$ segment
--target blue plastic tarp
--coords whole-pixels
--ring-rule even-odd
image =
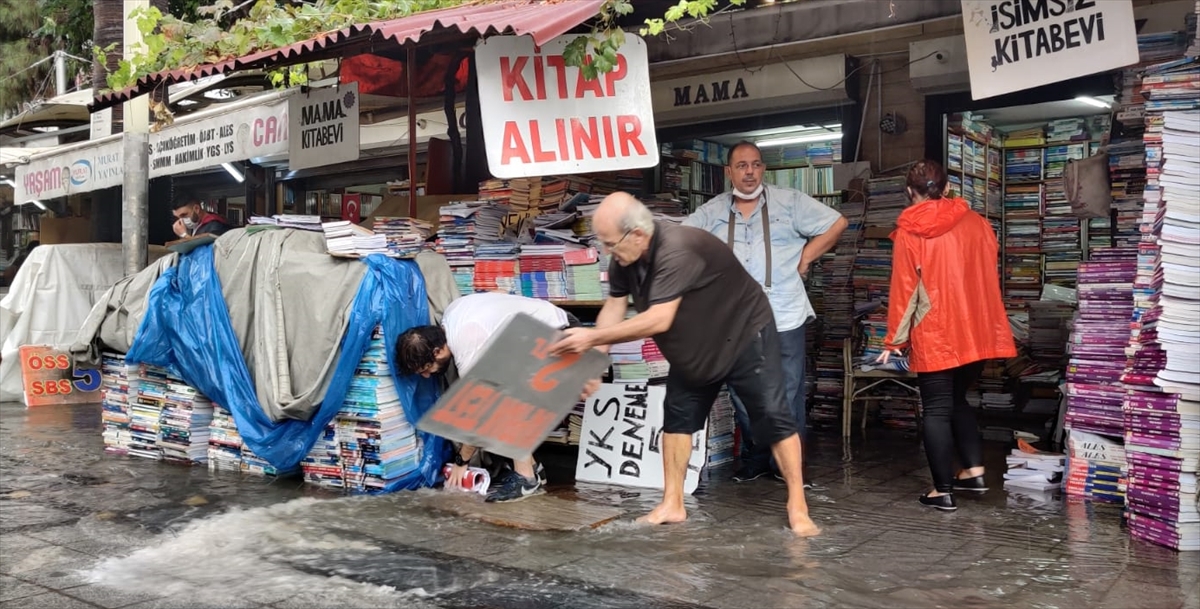
[[[341,352],[323,400],[310,420],[272,421],[259,405],[248,368],[235,336],[214,264],[213,245],[204,245],[180,257],[177,265],[163,273],[150,291],[147,309],[126,358],[127,363],[146,363],[164,368],[231,412],[245,445],[280,471],[294,470],[340,410],[357,367],[368,347],[374,328],[382,324],[385,344],[394,345],[399,335],[412,326],[428,324],[429,313],[423,278],[415,262],[395,260],[378,254],[365,258],[368,269],[353,300],[347,329],[341,343]],[[440,478],[446,450],[445,439],[418,431],[422,444],[419,469],[388,482],[387,491],[433,485]],[[435,379],[397,375],[395,366],[390,367],[406,417],[414,425],[437,400],[440,389]],[[394,350],[387,348],[389,363]]]

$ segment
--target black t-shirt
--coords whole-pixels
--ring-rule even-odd
[[[647,256],[628,267],[621,267],[614,258],[609,269],[610,295],[616,297],[632,295],[635,310],[642,312],[654,305],[682,298],[672,326],[654,339],[671,365],[671,373],[698,384],[708,384],[722,380],[754,336],[766,325],[775,323],[768,299],[761,286],[748,274],[727,245],[707,231],[656,221],[655,230]]]

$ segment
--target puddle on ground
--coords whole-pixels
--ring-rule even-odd
[[[618,508],[623,516],[596,528],[576,532],[515,530],[452,516],[455,508],[483,497],[429,489],[375,497],[341,497],[291,479],[275,480],[103,454],[96,407],[26,410],[18,405],[0,405],[0,533],[67,526],[96,541],[111,539],[115,530],[139,531],[127,547],[111,546],[88,574],[95,582],[125,590],[177,596],[204,593],[271,603],[301,595],[312,606],[552,606],[649,607],[653,598],[703,606],[1039,606],[1048,609],[1100,604],[1120,574],[1127,564],[1150,565],[1172,575],[1181,595],[1196,586],[1200,564],[1196,553],[1182,555],[1130,540],[1120,524],[1120,511],[1044,497],[1031,498],[996,489],[984,497],[964,499],[955,514],[934,513],[918,506],[910,489],[921,486],[924,459],[913,439],[887,437],[856,447],[854,460],[843,464],[840,443],[822,437],[810,449],[821,490],[808,496],[812,514],[825,533],[813,539],[796,539],[786,528],[784,485],[765,479],[738,485],[714,475],[688,503],[687,523],[655,527],[633,522],[658,502],[658,491],[583,484],[552,484],[552,496]],[[1002,467],[1004,450],[989,451],[989,465]]]

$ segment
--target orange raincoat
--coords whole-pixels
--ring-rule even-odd
[[[900,215],[897,229],[891,235],[894,245],[888,316],[888,332],[884,342],[890,349],[911,346],[910,367],[915,372],[934,372],[950,369],[981,360],[1016,356],[1013,336],[1001,297],[997,265],[998,245],[992,228],[988,221],[970,209],[964,199],[930,199],[911,206]]]

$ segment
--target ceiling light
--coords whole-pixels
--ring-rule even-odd
[[[244,182],[245,178],[243,173],[237,168],[230,163],[226,162],[221,164],[221,165],[236,181],[240,183]]]
[[[767,147],[806,143],[812,143],[837,140],[842,139],[842,133],[826,133],[822,134],[815,134],[776,138],[757,141],[756,144],[760,147]]]
[[[1111,108],[1110,103],[1090,96],[1076,96],[1075,101],[1101,108]]]
[[[8,178],[5,178],[1,180],[0,181],[1,182],[15,189],[16,187],[16,183],[12,180]]]
[[[26,200],[26,204],[32,204],[37,207],[43,211],[48,211],[48,208],[40,200],[31,199],[27,201]]]

